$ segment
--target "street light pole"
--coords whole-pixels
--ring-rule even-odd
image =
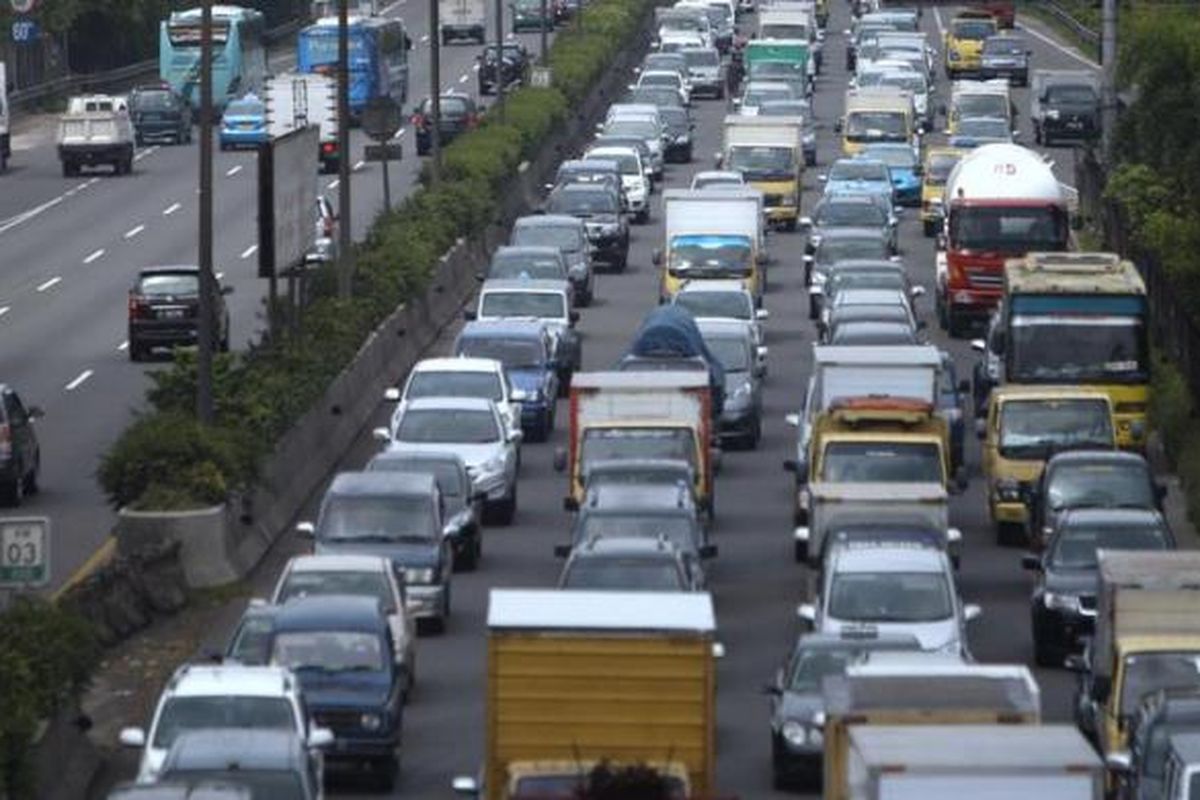
[[[201,0],[200,82],[200,146],[198,260],[199,282],[196,416],[200,423],[207,425],[213,423],[214,413],[212,378],[215,321],[213,303],[215,291],[213,272],[213,181],[212,121],[214,116],[212,89],[212,0]]]
[[[440,119],[440,57],[441,35],[439,17],[439,0],[429,0],[430,36],[431,55],[430,68],[430,92],[431,112],[430,131],[431,173],[432,183],[436,185],[440,181],[441,167]]]
[[[1102,37],[1101,41],[1102,79],[1101,108],[1102,157],[1107,164],[1115,133],[1117,114],[1116,73],[1117,66],[1118,14],[1117,0],[1103,0],[1102,13]]]
[[[542,21],[540,29],[540,39],[539,46],[540,50],[539,57],[539,62],[543,67],[547,62],[548,38],[548,27],[545,23],[549,12],[548,7],[548,0],[541,0],[540,16]]]
[[[349,74],[348,61],[348,0],[339,0],[338,17],[338,82],[337,86],[339,179],[338,192],[339,215],[338,226],[339,237],[338,256],[338,291],[340,299],[348,299],[351,295],[354,266],[352,237],[350,147]]]
[[[505,84],[503,68],[504,24],[504,0],[495,0],[496,69],[496,92],[497,96],[496,109],[499,120],[503,123],[505,116]]]

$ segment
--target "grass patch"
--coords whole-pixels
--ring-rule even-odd
[[[1183,488],[1188,518],[1193,521],[1200,520],[1200,427],[1195,424],[1196,403],[1181,371],[1160,350],[1153,353],[1150,408],[1149,413],[1151,426],[1159,435],[1169,464],[1179,477]]]

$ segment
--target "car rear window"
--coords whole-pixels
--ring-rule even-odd
[[[135,94],[133,104],[135,108],[145,110],[172,110],[175,106],[174,100],[170,92],[165,91],[140,91]]]
[[[140,280],[138,286],[140,294],[147,296],[173,296],[198,294],[199,288],[198,275],[185,273],[169,273],[143,276]]]

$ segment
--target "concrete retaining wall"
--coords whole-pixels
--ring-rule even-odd
[[[632,69],[641,59],[650,41],[646,30],[617,60],[593,92],[517,176],[513,192],[507,193],[495,223],[479,236],[460,241],[442,257],[427,290],[388,317],[366,341],[355,358],[331,385],[317,404],[298,420],[263,466],[258,484],[250,495],[233,499],[228,506],[181,514],[120,511],[116,532],[122,552],[145,541],[180,541],[180,560],[189,587],[206,587],[235,581],[253,568],[336,467],[339,460],[368,423],[386,388],[398,383],[459,314],[476,289],[475,274],[484,267],[493,249],[506,241],[511,221],[535,207],[543,198],[543,185],[552,180],[559,161],[579,155],[609,105],[624,92]]]

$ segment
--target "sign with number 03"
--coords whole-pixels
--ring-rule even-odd
[[[0,518],[0,587],[16,588],[42,586],[50,580],[50,522],[48,518]]]

